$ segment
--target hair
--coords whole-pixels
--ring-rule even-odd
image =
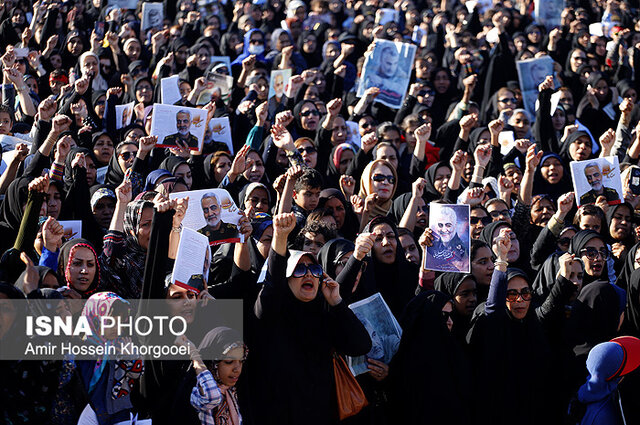
[[[333,239],[337,238],[337,232],[335,227],[328,224],[322,221],[308,221],[305,225],[300,231],[296,239],[296,245],[299,249],[303,249],[305,234],[308,233],[319,234],[323,236],[326,242]]]
[[[510,207],[508,205],[503,199],[499,198],[493,198],[488,200],[487,200],[484,205],[485,209],[488,210],[489,206],[495,203],[499,203],[498,202],[505,204],[504,205],[508,207],[506,208]]]
[[[176,114],[176,118],[178,114],[185,114],[189,116],[189,119],[191,119],[191,112],[189,112],[189,111],[185,109],[183,109],[179,110]]]
[[[391,143],[389,142],[381,142],[376,145],[372,151],[372,155],[374,159],[377,157],[377,151],[382,147],[388,147],[392,148],[395,152],[397,159],[400,159],[400,155],[397,148]]]
[[[0,106],[0,113],[6,113],[10,118],[12,123],[16,122],[15,121],[11,108],[8,106],[3,104],[1,105]]]
[[[331,211],[327,208],[317,208],[308,215],[307,219],[307,223],[314,221],[321,221],[322,218],[327,217],[332,217],[333,219],[333,214],[331,214]]]
[[[409,127],[414,126],[418,127],[424,123],[421,117],[417,114],[411,114],[406,116],[403,120],[401,124],[401,128],[406,131]]]
[[[485,214],[489,215],[489,214],[486,208],[483,206],[479,204],[475,205],[472,205],[470,208],[470,212],[476,210],[482,210]]]
[[[204,199],[211,198],[215,198],[219,206],[221,205],[220,199],[219,198],[215,192],[206,192],[201,198],[201,203]]]
[[[294,186],[294,191],[298,193],[304,190],[316,189],[321,189],[323,185],[323,179],[321,174],[315,169],[307,168],[303,173],[301,177],[297,180]]]
[[[224,151],[218,151],[214,153],[210,161],[211,163],[211,165],[216,165],[216,164],[220,158],[224,156],[228,158],[228,159],[232,161],[233,160],[232,156],[228,153]]]
[[[580,207],[574,217],[573,224],[579,228],[580,220],[585,216],[594,216],[600,219],[601,223],[601,229],[605,229],[607,227],[605,214],[600,207],[591,204],[587,204]]]
[[[491,247],[485,242],[477,239],[473,239],[471,240],[470,253],[470,260],[474,259],[479,249],[486,247],[490,249],[491,251]]]
[[[599,171],[600,169],[600,167],[597,162],[591,162],[587,164],[586,164],[583,170],[585,173],[587,168],[591,168],[596,167]]]
[[[381,123],[377,128],[376,131],[376,135],[378,139],[382,139],[382,135],[388,131],[397,131],[401,136],[402,132],[401,129],[395,124],[389,121]]]

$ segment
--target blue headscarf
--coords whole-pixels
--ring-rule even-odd
[[[241,65],[243,60],[250,56],[249,49],[251,36],[255,31],[262,35],[263,41],[263,45],[266,51],[266,46],[264,43],[265,38],[264,34],[261,30],[257,29],[250,29],[244,36],[244,40],[243,51],[232,63],[232,65]],[[256,55],[256,60],[263,62],[267,61],[264,56],[264,50],[262,54]]]

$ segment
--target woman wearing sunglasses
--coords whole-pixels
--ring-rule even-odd
[[[258,331],[261,336],[256,343],[259,354],[254,358],[258,362],[252,370],[258,375],[256,382],[260,383],[254,394],[257,412],[269,412],[271,423],[310,424],[325,424],[334,423],[335,386],[332,363],[332,351],[352,356],[365,355],[371,348],[371,340],[367,331],[340,296],[340,286],[324,272],[312,255],[301,251],[291,251],[287,259],[287,237],[296,226],[296,219],[293,213],[277,214],[273,219],[274,236],[269,254],[266,279],[255,304],[255,312],[258,319]],[[282,368],[282,359],[287,359],[286,373]]]
[[[393,166],[386,160],[375,160],[368,164],[362,174],[358,196],[362,202],[362,207],[359,212],[361,216],[361,226],[369,222],[370,218],[382,215],[386,216],[391,208],[397,185],[397,173]]]

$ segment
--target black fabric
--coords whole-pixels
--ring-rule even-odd
[[[334,279],[336,278],[336,262],[346,254],[355,250],[355,244],[348,240],[340,238],[336,239],[333,239],[327,242],[320,250],[317,255],[318,261],[328,275]]]

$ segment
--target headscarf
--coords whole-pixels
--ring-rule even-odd
[[[346,199],[340,189],[331,188],[320,191],[319,208],[326,208],[325,206],[328,201],[333,198],[337,198],[342,204],[345,210],[345,216],[343,226],[337,229],[338,233],[347,239],[351,240],[355,240],[359,226],[358,219],[352,208],[351,204]]]
[[[293,134],[295,140],[302,137],[307,137],[315,141],[316,131],[307,130],[302,127],[302,118],[300,115],[302,109],[304,105],[308,104],[312,104],[317,111],[317,107],[314,101],[308,99],[304,99],[295,105],[293,110],[294,122],[293,121],[295,135]],[[318,126],[322,125],[320,119]]]
[[[355,250],[355,244],[348,240],[341,238],[337,238],[329,241],[322,247],[318,253],[318,260],[327,274],[334,279],[337,277],[336,270],[337,262],[346,254]]]
[[[253,182],[244,186],[240,192],[238,197],[239,201],[239,208],[244,210],[244,204],[246,199],[250,197],[253,191],[259,188],[263,189],[267,193],[267,197],[269,202],[269,206],[271,206],[271,195],[266,185],[262,183],[258,182]]]
[[[434,184],[435,182],[436,173],[439,168],[444,167],[451,171],[451,167],[447,161],[439,161],[429,167],[425,173],[425,177],[426,183],[423,197],[425,198],[425,202],[429,202],[435,200],[440,199],[444,196],[436,189]]]
[[[93,151],[86,148],[80,147],[75,147],[77,148],[72,148],[66,158],[65,162],[64,177],[65,191],[69,192],[74,182],[74,171],[72,165],[72,163],[75,158],[76,154],[80,153],[84,154],[92,160],[97,167],[98,164]]]
[[[259,241],[263,234],[265,230],[269,227],[273,225],[273,221],[272,217],[268,214],[262,213],[257,213],[252,220],[251,223],[253,230],[251,235],[254,240]]]
[[[243,60],[252,55],[249,51],[251,36],[255,31],[262,35],[264,41],[265,37],[264,33],[260,30],[255,28],[246,32],[244,36],[244,42],[243,51],[232,63],[232,65],[241,65]],[[264,55],[266,52],[266,47],[263,42],[265,49],[262,54],[256,55],[256,60],[262,62],[266,62]]]
[[[533,195],[549,195],[552,201],[556,201],[563,194],[572,190],[570,172],[559,154],[551,153],[545,153],[536,169],[534,176]],[[563,176],[559,182],[554,184],[549,183],[546,179],[544,179],[541,172],[544,162],[551,158],[555,158],[559,160],[563,167]]]
[[[593,239],[599,239],[605,242],[604,237],[599,233],[592,230],[580,230],[571,240],[568,252],[577,256],[580,257],[580,251],[584,248],[587,243]],[[601,278],[605,279],[608,275],[608,268],[607,261],[604,260],[602,273],[600,277],[593,277],[585,273],[583,281],[583,286],[591,282],[593,282]]]
[[[27,202],[28,196],[28,186],[32,179],[29,177],[20,177],[10,183],[0,209],[2,218],[3,228],[12,232],[3,236],[3,240],[6,237],[14,239],[18,232],[24,211],[24,206]]]
[[[47,289],[42,287],[43,282],[46,276],[50,273],[58,280],[58,277],[54,270],[53,270],[48,267],[39,265],[34,267],[38,273],[39,278],[38,283],[38,289]],[[16,288],[24,292],[24,286],[25,280],[27,276],[27,270],[22,272],[22,273],[16,281],[15,284]]]
[[[495,230],[499,227],[507,227],[512,230],[512,226],[508,223],[504,221],[498,221],[496,222],[492,222],[485,226],[480,235],[479,239],[484,242],[488,245],[490,249],[493,249],[493,242]]]
[[[147,176],[144,191],[150,191],[154,189],[158,181],[163,177],[167,177],[172,176],[171,172],[165,169],[157,169],[150,172]]]
[[[123,171],[118,161],[118,148],[124,145],[129,144],[138,147],[138,143],[131,141],[122,141],[117,145],[111,158],[108,166],[106,175],[105,179],[105,183],[111,186],[116,187],[122,183],[124,179],[124,175],[125,171]]]
[[[616,280],[616,284],[626,290],[628,289],[627,287],[630,283],[631,276],[636,269],[636,263],[635,259],[637,251],[640,246],[640,242],[631,247],[625,259],[623,267],[621,271]]]
[[[70,275],[70,267],[77,249],[82,247],[90,250],[93,254],[96,267],[94,278],[85,292],[81,292],[76,288],[72,288],[75,290],[85,299],[89,298],[93,293],[97,291],[100,286],[100,267],[97,255],[92,245],[88,240],[81,238],[77,238],[69,241],[62,245],[58,259],[58,276],[60,280],[61,286],[71,286],[69,281]]]
[[[627,284],[627,291],[625,315],[623,326],[624,333],[636,336],[636,337],[640,336],[640,268],[632,272]]]
[[[610,228],[615,212],[620,208],[624,206],[629,209],[631,220],[633,220],[634,212],[634,207],[625,201],[619,204],[610,206],[606,213],[607,233],[610,234]],[[623,243],[627,248],[633,246],[635,242],[633,227],[625,240],[614,240],[611,235],[609,242],[612,244],[618,242]]]
[[[370,212],[370,217],[374,217],[378,215],[386,215],[390,210],[397,187],[399,182],[396,170],[387,160],[379,159],[371,162],[365,167],[360,180],[360,189],[358,194],[363,200],[370,194],[374,193],[372,178],[374,169],[378,164],[387,166],[391,171],[395,179],[395,183],[391,191],[389,199],[388,199],[380,204],[374,203]]]
[[[561,144],[559,156],[563,159],[563,165],[565,166],[565,170],[567,169],[568,165],[573,159],[570,154],[570,146],[575,142],[581,137],[587,137],[591,142],[591,138],[587,132],[579,130],[570,134],[565,141]],[[594,149],[593,142],[592,142],[592,157]]]

